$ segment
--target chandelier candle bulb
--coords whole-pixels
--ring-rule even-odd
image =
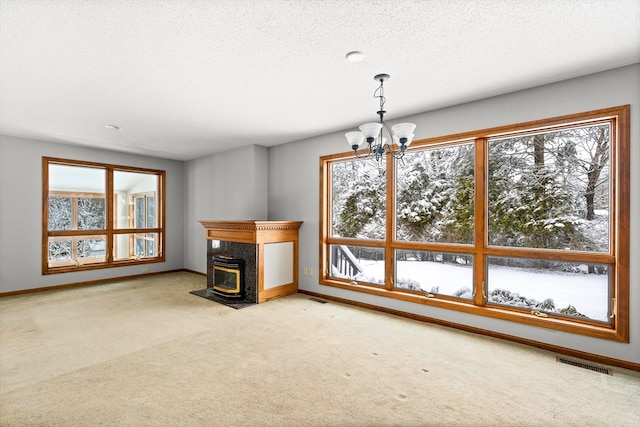
[[[357,150],[364,141],[364,136],[361,132],[353,131],[354,132],[349,132],[345,134],[348,143],[353,150]]]
[[[379,135],[382,128],[382,123],[367,123],[358,127],[362,133],[367,140],[368,143],[372,143],[377,136]]]
[[[415,124],[409,123],[401,123],[393,126],[392,131],[397,140],[402,144],[406,144],[407,148],[410,144],[414,136],[413,132],[416,126]]]

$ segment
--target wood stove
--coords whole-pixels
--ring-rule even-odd
[[[238,309],[296,293],[298,289],[298,231],[302,221],[211,221],[200,221],[206,230],[207,246],[207,288],[200,290],[191,291],[192,294]],[[240,295],[238,296],[236,286],[231,284],[223,285],[226,277],[240,280]],[[219,262],[217,270],[214,265],[214,257]],[[243,263],[234,266],[234,261],[243,261]],[[236,274],[236,270],[243,270]]]
[[[244,298],[244,260],[220,255],[213,255],[211,264],[213,283],[212,289],[214,294],[227,298]]]

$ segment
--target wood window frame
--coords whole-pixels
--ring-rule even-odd
[[[440,308],[619,342],[629,343],[629,321],[630,173],[630,105],[625,105],[586,112],[415,141],[408,151],[471,141],[475,142],[475,232],[474,245],[395,241],[395,161],[387,152],[386,185],[386,238],[382,240],[363,240],[331,236],[331,165],[333,161],[357,159],[352,151],[320,157],[320,177],[319,284]],[[553,130],[608,120],[611,124],[610,189],[612,202],[610,216],[610,248],[607,254],[580,253],[559,251],[489,246],[486,223],[487,214],[488,139],[527,132]],[[533,314],[503,306],[487,305],[485,292],[486,258],[490,256],[508,256],[509,254],[521,256],[529,254],[544,259],[586,262],[605,262],[612,266],[611,281],[612,312],[610,322],[605,324],[564,316],[539,317]],[[471,301],[398,289],[393,287],[393,273],[394,253],[396,249],[410,249],[471,254],[479,261],[474,264],[474,295]],[[385,283],[383,287],[331,277],[329,271],[331,245],[336,244],[384,248],[385,254]]]
[[[42,271],[43,275],[143,264],[165,262],[164,238],[166,234],[165,227],[165,171],[160,170],[84,161],[49,157],[42,157]],[[156,191],[157,223],[155,227],[140,229],[132,228],[117,228],[116,219],[117,198],[114,189],[114,172],[128,172],[155,175],[158,179]],[[105,197],[105,228],[101,230],[78,230],[76,226],[71,230],[62,230],[48,231],[48,197],[56,194],[77,195],[88,195],[92,197]],[[71,192],[49,191],[49,165],[73,166],[100,169],[105,170],[105,194],[85,193],[77,191]],[[105,239],[106,252],[104,261],[100,260],[87,260],[83,263],[74,262],[48,262],[50,238],[75,242],[82,239],[99,237]],[[142,232],[146,233],[156,233],[158,237],[158,243],[157,256],[147,258],[117,259],[114,238],[119,235],[131,235]]]

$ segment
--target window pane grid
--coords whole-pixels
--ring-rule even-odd
[[[163,237],[162,207],[158,203],[165,198],[158,192],[162,190],[163,171],[142,170],[138,171],[131,168],[120,170],[118,166],[43,158],[43,173],[48,177],[43,187],[48,201],[43,219],[43,274],[74,271],[79,268],[103,268],[137,261],[156,262],[163,261]],[[126,232],[132,228],[136,229],[138,237],[129,243],[130,235]],[[134,208],[134,199],[141,200],[135,204],[138,208]],[[107,198],[107,188],[110,194]]]
[[[470,132],[448,141],[443,137],[433,139],[433,143],[417,141],[402,161],[391,161],[386,166],[387,183],[382,184],[393,193],[385,196],[385,221],[375,225],[375,239],[362,232],[369,223],[358,216],[360,210],[366,213],[366,196],[349,201],[357,209],[347,213],[345,191],[351,184],[345,179],[347,166],[354,159],[343,160],[337,155],[323,157],[322,181],[331,183],[322,199],[325,214],[321,220],[321,238],[325,268],[319,283],[330,285],[338,279],[349,288],[353,275],[335,275],[336,247],[344,245],[355,251],[361,245],[384,248],[385,260],[379,260],[380,272],[370,282],[385,288],[385,293],[361,287],[354,290],[416,302],[425,297],[424,304],[467,311],[461,305],[442,305],[447,301],[459,300],[477,308],[469,311],[479,315],[488,307],[486,315],[550,328],[599,337],[628,340],[628,315],[618,313],[617,307],[628,307],[628,266],[620,265],[629,242],[619,231],[628,228],[628,138],[629,106],[624,106],[586,113],[532,122],[528,132],[524,124],[514,125],[511,134],[506,126],[474,136]],[[466,266],[464,278],[445,280],[454,277],[437,271],[435,265],[457,267],[457,261]],[[586,329],[570,326],[567,322],[591,326]],[[347,223],[355,233],[344,232],[342,227]],[[532,276],[546,284],[533,286]]]
[[[491,257],[487,260],[487,303],[515,307],[529,311],[538,311],[606,323],[610,322],[610,266],[603,264],[590,264],[562,262],[535,259]]]
[[[384,249],[380,248],[360,246],[336,245],[330,245],[330,276],[335,278],[352,280],[358,282],[380,286],[384,286],[385,282],[385,253]]]
[[[335,162],[331,164],[331,229],[331,236],[337,237],[382,240],[386,237],[385,223],[386,219],[386,161],[373,162],[369,159],[353,159],[346,161]]]
[[[473,256],[468,254],[407,250],[396,250],[395,261],[395,278],[394,287],[399,290],[407,290],[423,292],[429,294],[446,296],[469,300],[473,298]]]
[[[396,202],[396,239],[400,241],[408,241],[473,244],[474,240],[475,191],[474,174],[475,167],[474,154],[474,144],[466,142],[455,145],[417,150],[407,153],[401,162],[396,163],[396,181],[395,186]]]
[[[610,181],[610,127],[607,123],[592,126],[569,128],[558,131],[523,135],[518,137],[489,140],[488,219],[488,237],[490,245],[503,246],[556,249],[609,253]]]

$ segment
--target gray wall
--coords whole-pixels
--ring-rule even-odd
[[[184,258],[185,269],[206,273],[206,244],[205,231],[198,220],[266,220],[268,212],[268,148],[252,145],[186,162],[184,189],[186,197],[184,230],[187,237]]]
[[[0,292],[65,284],[141,273],[141,268],[135,266],[46,276],[41,276],[41,156],[50,156],[167,170],[167,262],[148,265],[152,272],[186,268],[204,273],[206,269],[206,247],[204,230],[197,220],[304,220],[300,233],[300,288],[311,291],[395,309],[633,362],[640,363],[640,284],[640,249],[640,117],[637,112],[640,105],[640,64],[401,119],[417,123],[416,139],[450,134],[627,104],[631,104],[631,279],[630,299],[631,343],[624,344],[580,336],[363,294],[318,284],[319,190],[319,156],[345,151],[344,131],[270,148],[250,146],[186,162],[180,162],[4,136],[0,136]],[[231,177],[242,197],[228,197],[220,185],[228,183]],[[304,276],[301,272],[304,267],[313,267],[313,276]]]
[[[185,202],[183,188],[183,162],[155,158],[39,141],[0,135],[0,292],[4,292],[142,274],[142,266],[133,266],[42,276],[41,270],[42,176],[42,157],[44,156],[166,170],[166,262],[143,265],[152,272],[165,271],[183,268],[184,239],[183,226],[183,206]]]
[[[346,151],[344,131],[271,148],[269,156],[269,220],[304,220],[300,232],[300,271],[299,281],[301,289],[404,311],[489,330],[624,360],[640,363],[640,266],[640,234],[640,116],[638,112],[640,105],[640,63],[631,66],[444,109],[401,119],[417,123],[416,139],[445,135],[540,119],[627,104],[631,104],[631,237],[630,344],[623,344],[550,330],[395,300],[319,285],[317,276],[319,249],[319,156]],[[305,266],[314,268],[313,276],[304,276],[301,271]]]

